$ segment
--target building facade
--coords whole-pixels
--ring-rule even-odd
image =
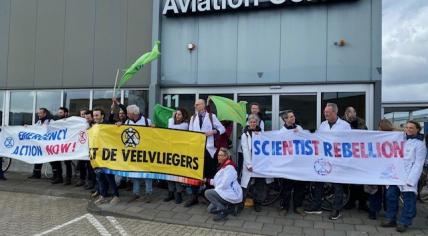
[[[151,109],[157,102],[170,107],[185,107],[193,114],[193,102],[199,98],[206,98],[210,95],[221,95],[238,101],[259,102],[263,109],[268,130],[280,129],[281,123],[280,115],[284,110],[293,109],[299,123],[306,129],[315,130],[323,119],[323,107],[328,102],[336,102],[339,106],[341,116],[346,106],[354,106],[359,116],[365,119],[369,128],[373,128],[381,116],[381,0],[334,0],[330,1],[262,0],[161,0],[148,1],[135,0],[0,0],[0,108],[2,125],[15,125],[30,124],[36,121],[35,111],[40,107],[46,107],[55,113],[59,106],[69,107],[73,115],[81,108],[103,107],[107,112],[110,108],[116,71],[124,69],[143,53],[150,50],[155,40],[161,40],[161,58],[145,67],[122,89],[114,94],[125,104],[135,103],[141,106],[145,114],[151,114]],[[239,135],[239,128],[235,127],[234,138]]]

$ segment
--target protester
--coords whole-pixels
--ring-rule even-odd
[[[38,113],[37,111],[38,120],[35,125],[40,125],[38,126],[44,125],[48,125],[51,119],[50,116],[50,112],[45,108],[39,108]],[[41,177],[41,172],[43,164],[34,164],[33,171],[32,175],[27,178],[31,179],[40,179]],[[57,172],[56,165],[51,163],[53,175],[53,179],[57,178]]]
[[[3,161],[3,157],[0,157],[0,180],[7,180],[7,178],[5,178],[4,173],[2,167]],[[1,133],[1,129],[0,127],[0,131]]]
[[[364,186],[362,185],[349,185],[350,193],[350,197],[348,203],[346,204],[344,208],[347,209],[351,209],[355,208],[356,204],[357,200],[358,202],[358,209],[361,210],[367,211],[368,210],[367,201],[367,195],[364,191]],[[350,106],[346,108],[345,113],[343,119],[349,123],[351,127],[351,129],[354,129],[367,130],[367,127],[365,123],[365,120],[357,116],[357,113],[355,109],[351,106]]]
[[[113,98],[112,101],[111,109],[109,117],[109,123],[114,123],[118,122],[125,123],[127,119],[127,115],[126,106],[122,104],[120,104],[118,100],[115,98]],[[118,118],[116,121],[114,110],[116,106],[119,108]]]
[[[129,125],[138,125],[143,126],[150,127],[152,124],[151,120],[141,115],[139,107],[136,105],[128,105],[126,111],[127,109],[127,115],[128,119],[126,120],[124,124]],[[153,200],[153,180],[148,178],[144,178],[145,186],[145,191],[144,200],[147,204]],[[140,198],[141,179],[139,178],[132,178],[133,186],[133,195],[131,198],[128,202],[131,202],[136,200]],[[120,125],[123,123],[119,122],[116,124]]]
[[[307,182],[288,179],[283,179],[283,190],[282,195],[281,208],[286,212],[283,214],[287,214],[290,208],[290,201],[293,192],[293,212],[300,215],[304,216],[305,214],[304,210],[302,209],[303,201],[305,197],[306,186]],[[296,124],[296,120],[295,116],[294,111],[290,110],[286,110],[281,117],[284,122],[284,124],[280,131],[285,132],[289,132],[291,131],[296,132],[303,131],[303,129],[300,125]]]
[[[245,129],[241,137],[241,145],[243,153],[244,160],[243,161],[243,165],[241,181],[241,186],[243,189],[243,203],[240,208],[243,208],[248,191],[249,186],[252,178],[254,183],[252,188],[253,190],[254,209],[257,213],[261,211],[261,203],[265,200],[266,196],[266,178],[258,178],[252,177],[252,173],[253,169],[252,164],[252,135],[262,131],[258,125],[260,120],[258,116],[254,114],[250,114],[248,118],[248,125]]]
[[[84,164],[83,168],[85,169],[86,166],[87,179],[86,183],[84,187],[86,190],[90,190],[95,188],[96,186],[96,177],[95,172],[91,165],[90,161],[82,161]],[[89,126],[90,128],[94,124],[93,111],[91,110],[86,110],[84,117],[86,119]]]
[[[231,155],[227,148],[220,148],[218,155],[218,160],[219,168],[213,179],[206,179],[205,182],[210,185],[214,186],[214,189],[209,189],[205,191],[205,196],[210,203],[208,207],[208,212],[215,214],[214,221],[226,220],[229,213],[235,209],[229,205],[237,204],[242,201],[242,190],[237,180],[237,176],[236,167],[235,163],[231,159]]]
[[[99,195],[98,199],[94,202],[97,205],[99,205],[107,202],[106,198],[107,198],[109,187],[112,191],[113,197],[109,203],[114,205],[116,204],[120,201],[119,196],[118,189],[115,180],[115,176],[112,174],[108,174],[104,173],[101,169],[97,168],[98,169],[95,169],[97,185],[98,186],[96,191],[92,196],[92,197],[96,197]],[[104,122],[104,120],[105,114],[103,110],[98,108],[94,108],[93,113],[94,123],[99,124],[105,123]]]
[[[89,161],[79,160],[77,164],[77,169],[79,172],[79,181],[74,185],[77,187],[84,186],[85,184],[86,179],[87,175],[87,163],[85,163]],[[81,118],[85,118],[85,114],[87,111],[87,109],[81,109],[79,112],[79,114]]]
[[[412,219],[416,216],[417,185],[422,172],[423,167],[427,153],[427,149],[423,141],[423,135],[420,133],[421,127],[419,123],[411,120],[406,123],[405,130],[406,139],[405,150],[404,168],[407,175],[406,184],[399,186],[393,185],[387,187],[386,195],[387,207],[385,215],[385,221],[380,225],[383,227],[396,227],[397,232],[405,232],[412,223]],[[403,205],[398,223],[397,222],[397,214],[399,210],[399,198],[401,194],[403,201]]]
[[[204,155],[204,178],[213,178],[216,172],[217,162],[217,154],[216,156],[217,149],[214,144],[214,135],[217,134],[219,135],[224,133],[225,129],[224,127],[213,113],[206,111],[206,105],[205,100],[201,99],[197,99],[195,103],[196,112],[191,118],[189,124],[189,130],[192,131],[203,132],[207,136],[206,147]],[[192,194],[191,198],[186,202],[185,207],[189,207],[198,203],[198,196],[199,186],[193,186],[191,190]]]
[[[383,203],[385,189],[384,186],[370,185],[366,185],[364,186],[364,190],[368,195],[368,200],[369,204],[368,209],[369,215],[369,219],[376,220],[378,214],[382,207],[382,201]],[[394,129],[392,124],[389,120],[385,119],[383,119],[379,122],[378,126],[378,130],[381,131],[393,131]]]
[[[179,108],[174,112],[173,117],[168,120],[168,128],[173,129],[184,130],[188,130],[189,125],[187,121],[188,121],[188,115],[187,111],[183,108]],[[183,186],[180,182],[168,181],[168,194],[167,198],[164,199],[165,202],[171,201],[171,200],[175,199],[175,203],[178,204],[182,203],[182,196]]]
[[[61,183],[63,182],[62,165],[61,161],[56,161],[51,163],[54,165],[57,170],[57,174],[56,178],[50,183],[55,184]],[[72,161],[64,161],[66,168],[66,176],[65,180],[64,185],[71,185],[72,171]],[[64,119],[68,117],[69,113],[68,109],[64,107],[60,107],[58,110],[57,115],[57,119]]]
[[[338,110],[338,106],[334,103],[327,103],[324,112],[324,116],[326,120],[321,123],[318,132],[330,132],[346,130],[351,130],[350,124],[341,119],[337,116]],[[334,190],[334,200],[333,209],[329,217],[330,220],[337,220],[342,216],[341,212],[343,205],[343,194],[344,192],[342,184],[332,183]],[[320,182],[317,182],[313,185],[315,186],[314,193],[314,198],[312,203],[310,207],[305,210],[305,213],[310,214],[321,214],[322,212],[321,207],[324,187],[324,183]]]

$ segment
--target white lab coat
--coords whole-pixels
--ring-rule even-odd
[[[237,180],[237,173],[235,169],[232,165],[228,165],[225,167],[220,169],[216,174],[213,179],[210,180],[210,184],[214,186],[214,190],[218,193],[220,197],[228,202],[235,204],[242,202],[243,195],[242,193],[242,189]]]
[[[190,125],[186,122],[183,122],[179,124],[174,124],[174,119],[172,118],[171,117],[168,121],[168,128],[172,129],[183,130],[188,130],[189,126]]]
[[[147,122],[148,124],[146,125],[146,120],[144,116],[141,116],[141,117],[138,121],[134,122],[133,120],[128,119],[125,121],[125,125],[137,125],[144,126],[148,126],[152,125],[152,124],[151,120],[147,118]]]
[[[338,117],[338,118],[335,124],[330,128],[330,127],[327,120],[323,121],[320,125],[319,129],[316,131],[336,131],[347,130],[351,130],[351,127],[349,123],[343,120]]]
[[[223,134],[225,132],[225,128],[220,122],[214,113],[213,115],[212,113],[212,120],[213,126],[211,123],[208,112],[206,112],[206,113],[203,120],[201,128],[200,129],[198,113],[196,113],[196,116],[192,116],[190,121],[189,124],[189,129],[190,131],[203,132],[203,133],[215,129],[219,131],[219,134]],[[207,137],[206,148],[210,154],[211,158],[214,158],[214,155],[216,151],[216,147],[214,145],[214,135],[212,135]]]
[[[413,192],[417,193],[418,182],[422,172],[425,159],[427,154],[427,150],[424,142],[418,139],[408,139],[405,144],[405,151],[404,168],[406,175],[407,173],[406,185],[398,186],[401,192]]]

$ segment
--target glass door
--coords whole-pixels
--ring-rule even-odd
[[[284,122],[281,118],[283,114],[288,110],[292,110],[296,118],[296,123],[306,130],[310,130],[312,132],[316,131],[317,125],[317,97],[316,93],[312,94],[287,94],[279,96],[279,129],[283,126]]]

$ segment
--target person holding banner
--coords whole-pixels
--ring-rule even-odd
[[[114,97],[112,99],[111,111],[110,112],[109,119],[109,123],[114,123],[118,122],[125,123],[127,119],[127,115],[126,106],[122,104],[120,104],[118,100]],[[118,106],[119,110],[118,116],[118,120],[115,120],[114,117],[114,107],[117,106]]]
[[[385,215],[385,221],[380,225],[383,227],[396,227],[397,232],[405,232],[412,223],[412,219],[416,216],[416,211],[417,189],[419,179],[421,175],[427,153],[427,149],[423,141],[423,135],[420,133],[421,127],[419,123],[411,120],[406,123],[405,130],[406,137],[404,166],[407,176],[406,185],[398,186],[395,185],[387,187],[386,197],[387,205],[387,209]],[[397,214],[399,210],[399,198],[401,194],[403,201],[403,206],[400,217],[397,224]]]
[[[128,105],[126,111],[127,109],[127,115],[128,119],[126,120],[124,124],[127,125],[138,125],[143,126],[150,127],[152,124],[151,120],[143,116],[140,112],[140,108],[136,105]],[[153,191],[153,180],[151,179],[146,178],[145,180],[144,178],[145,186],[145,192],[144,201],[149,204],[152,200],[153,196],[152,197]],[[131,202],[136,200],[140,198],[141,192],[140,187],[141,189],[141,183],[140,178],[132,178],[133,188],[132,193],[133,191],[133,195],[131,198],[128,202]],[[121,125],[121,121],[116,124]]]
[[[78,171],[79,169],[79,181],[75,184],[75,188],[76,187],[84,186],[87,175],[87,163],[88,161],[79,160],[77,166]],[[80,117],[85,119],[85,113],[89,110],[85,109],[80,109],[79,113]],[[89,125],[91,125],[90,123]]]
[[[184,130],[188,130],[189,125],[187,121],[188,121],[188,115],[187,111],[183,108],[179,108],[174,112],[173,117],[168,120],[168,128],[173,129]],[[181,183],[172,181],[168,181],[168,194],[167,198],[164,199],[165,202],[171,201],[171,200],[175,199],[175,203],[178,204],[182,203],[182,196],[183,186]]]
[[[115,176],[112,174],[106,174],[100,169],[95,169],[96,179],[97,183],[96,192],[91,195],[92,197],[96,197],[99,195],[98,199],[94,202],[97,205],[99,205],[107,202],[106,198],[107,198],[109,187],[112,191],[113,197],[110,202],[110,204],[114,205],[118,203],[120,201],[119,196],[118,189],[115,180]],[[104,123],[105,114],[103,110],[99,108],[95,108],[93,111],[93,116],[95,125],[96,124],[100,124]]]
[[[351,130],[349,123],[339,118],[337,114],[338,112],[338,106],[334,103],[327,103],[324,112],[324,116],[326,120],[321,123],[318,132],[331,132],[345,130]],[[336,220],[342,217],[341,211],[343,206],[343,196],[344,192],[342,184],[333,183],[334,191],[334,200],[333,209],[329,217],[330,220]],[[322,212],[321,207],[324,187],[324,183],[320,182],[316,182],[315,185],[313,202],[309,208],[305,210],[305,213],[310,214],[321,214]]]
[[[242,202],[242,190],[238,182],[237,178],[236,165],[231,159],[231,155],[228,149],[221,147],[218,152],[218,158],[219,168],[213,179],[206,178],[205,181],[208,185],[214,186],[214,189],[209,189],[205,191],[205,196],[210,203],[207,209],[210,213],[216,214],[213,219],[215,221],[226,220],[228,214],[235,210],[229,206]]]
[[[282,195],[281,208],[286,212],[283,214],[287,214],[290,208],[290,202],[292,193],[293,191],[293,209],[294,213],[304,216],[305,214],[304,210],[302,209],[303,201],[305,197],[306,186],[306,182],[288,179],[283,179],[283,190]],[[296,132],[303,131],[303,129],[300,125],[296,124],[296,120],[295,115],[293,110],[286,110],[281,117],[284,122],[284,124],[280,131],[285,132],[289,132],[291,131]]]
[[[216,172],[217,162],[217,154],[216,156],[217,149],[214,144],[214,136],[215,134],[219,135],[224,133],[225,129],[216,116],[212,113],[206,111],[206,104],[204,99],[198,99],[195,103],[196,112],[191,118],[189,124],[189,131],[203,132],[207,137],[206,147],[204,157],[204,174],[205,178],[213,178]],[[192,187],[192,196],[190,200],[186,202],[185,207],[189,207],[198,203],[198,193],[199,187]]]
[[[244,159],[243,164],[241,182],[241,186],[243,189],[243,204],[244,204],[248,190],[249,185],[252,178],[254,182],[253,191],[254,189],[254,209],[257,213],[261,211],[261,204],[266,197],[266,178],[256,178],[252,177],[252,137],[253,133],[261,132],[261,129],[258,125],[260,121],[258,116],[254,114],[250,114],[248,117],[248,125],[241,136],[241,145]],[[240,207],[243,208],[243,205]]]
[[[2,168],[3,158],[4,157],[0,157],[0,180],[7,180],[7,178],[5,178],[4,173]],[[0,130],[1,132],[1,128]]]
[[[50,112],[45,108],[39,108],[38,113],[37,111],[38,120],[35,125],[48,125],[51,119],[50,116]],[[27,177],[30,179],[40,179],[41,177],[41,172],[43,164],[34,164],[33,172],[31,176]],[[57,176],[57,172],[56,165],[51,163],[53,175],[53,179],[55,179]]]

